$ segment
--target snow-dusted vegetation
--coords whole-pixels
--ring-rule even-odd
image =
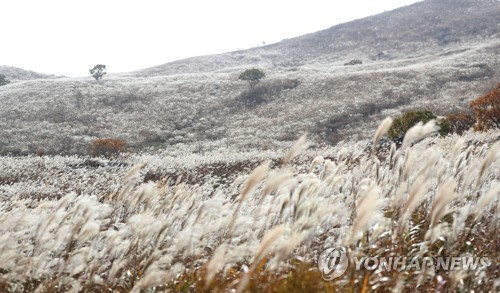
[[[334,63],[308,65],[294,70],[267,70],[267,78],[255,87],[260,103],[247,105],[240,99],[249,86],[237,79],[242,68],[234,68],[226,72],[182,74],[146,78],[111,75],[98,83],[90,78],[18,81],[0,88],[0,99],[2,103],[0,110],[0,153],[22,154],[42,152],[46,154],[87,154],[90,141],[99,138],[113,138],[125,140],[134,150],[163,148],[181,143],[198,145],[203,151],[211,151],[220,146],[256,149],[272,149],[281,148],[296,139],[300,133],[307,131],[316,142],[324,141],[334,143],[344,139],[367,139],[376,121],[388,115],[395,116],[405,109],[430,108],[438,115],[444,115],[466,106],[470,100],[490,90],[499,78],[500,61],[495,53],[500,45],[497,40],[481,45],[471,45],[463,52],[394,61],[373,61],[349,67]]]
[[[464,137],[429,138],[411,147],[408,143],[433,130],[429,127],[408,133],[402,148],[372,149],[367,141],[328,149],[305,150],[308,142],[302,138],[286,153],[228,153],[171,157],[165,155],[133,155],[113,160],[95,159],[91,161],[76,157],[1,157],[0,254],[0,289],[14,291],[101,291],[112,289],[120,291],[161,290],[209,290],[229,288],[257,291],[281,289],[288,290],[379,289],[421,290],[440,289],[493,291],[497,285],[499,239],[495,230],[499,228],[500,150],[498,132],[466,133]],[[339,245],[346,246],[353,255],[382,256],[396,255],[437,257],[442,255],[488,257],[493,261],[493,265],[474,271],[436,271],[430,269],[414,273],[402,271],[356,271],[352,268],[342,277],[330,282],[323,282],[315,263],[321,250]],[[189,183],[177,176],[183,170],[185,176],[200,176]],[[375,141],[387,130],[387,124],[377,131]],[[219,169],[217,163],[224,163],[225,168]]]
[[[91,140],[105,138],[122,139],[134,150],[161,149],[181,144],[203,151],[212,151],[222,146],[244,149],[282,149],[306,130],[314,142],[334,144],[342,140],[367,139],[378,121],[386,116],[395,116],[408,109],[429,108],[439,117],[465,108],[470,100],[487,92],[500,80],[499,29],[497,18],[500,7],[495,1],[449,0],[427,0],[409,6],[278,43],[253,49],[186,59],[135,72],[107,75],[100,83],[89,78],[67,79],[34,79],[31,73],[8,67],[0,69],[12,82],[0,88],[0,154],[87,154]],[[237,77],[246,69],[255,67],[264,70],[266,77],[252,92]],[[363,64],[344,66],[347,61],[358,59]]]

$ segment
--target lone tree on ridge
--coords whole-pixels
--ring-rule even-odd
[[[98,81],[106,74],[106,65],[101,64],[97,64],[99,65],[96,65],[91,69],[89,71],[92,76]]]

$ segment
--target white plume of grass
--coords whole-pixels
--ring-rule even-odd
[[[335,163],[328,159],[324,161],[324,165],[323,170],[320,176],[320,179],[324,180],[330,176],[331,175],[335,173],[336,167]]]
[[[287,154],[285,156],[283,160],[283,165],[287,164],[295,157],[301,152],[306,149],[309,145],[307,141],[307,134],[304,134],[299,138],[289,150]]]
[[[461,290],[455,290],[459,284],[461,282],[469,276],[469,272],[466,270],[460,270],[458,271],[451,271],[450,274],[450,289],[453,291],[463,291]]]
[[[64,222],[64,219],[70,216],[70,214],[66,212],[66,209],[76,197],[76,193],[70,193],[65,196],[59,200],[57,204],[55,205],[54,210],[50,216],[44,221],[39,222],[35,233],[35,237],[36,241],[40,244],[45,241],[43,239],[48,236],[49,238],[53,237],[49,235],[46,235],[46,231],[50,231],[54,225],[55,220],[60,222],[55,224],[56,228],[57,227],[61,226],[60,223]]]
[[[243,292],[247,284],[250,279],[251,275],[255,270],[261,261],[264,257],[270,250],[273,243],[281,236],[282,236],[285,231],[285,227],[282,225],[280,225],[267,232],[265,236],[264,236],[258,249],[253,260],[253,262],[249,270],[241,279],[236,292]]]
[[[460,235],[461,231],[466,231],[466,222],[472,212],[473,208],[470,204],[465,204],[464,206],[454,209],[453,220],[451,227],[451,233],[447,235],[449,240],[449,245],[457,247],[463,244],[457,239]]]
[[[418,142],[426,137],[435,133],[440,129],[435,120],[431,120],[424,124],[420,122],[415,125],[408,130],[405,135],[402,143],[401,150],[403,150],[414,142]]]
[[[313,172],[316,167],[317,166],[323,163],[324,163],[324,158],[322,156],[319,156],[315,157],[310,166],[308,172],[311,173]]]
[[[404,167],[402,169],[401,176],[401,183],[404,183],[408,181],[408,179],[410,176],[411,171],[414,170],[415,165],[415,156],[413,152],[409,151],[407,153],[406,159],[404,162]]]
[[[138,163],[127,173],[124,179],[124,185],[123,187],[118,194],[117,199],[118,200],[124,200],[125,196],[125,195],[129,194],[136,182],[140,174],[140,170],[147,164],[145,163]],[[111,196],[111,201],[113,198],[111,194]]]
[[[455,162],[457,161],[457,157],[459,156],[464,145],[464,141],[463,138],[458,138],[456,142],[451,153],[450,160],[451,162]]]
[[[435,199],[432,206],[431,218],[430,227],[434,227],[439,220],[447,213],[446,205],[452,201],[455,197],[455,191],[457,187],[456,183],[453,180],[449,179],[440,186],[437,191]]]
[[[241,193],[237,199],[238,202],[236,207],[231,218],[228,229],[229,231],[229,235],[233,236],[240,209],[245,199],[250,193],[267,174],[269,167],[270,162],[268,161],[262,164],[253,171],[248,177],[243,184]],[[210,283],[217,272],[224,266],[227,255],[227,249],[229,248],[229,244],[219,246],[216,252],[212,257],[207,266],[207,284],[211,284]],[[231,243],[231,238],[229,238],[229,242]]]
[[[447,206],[456,196],[455,191],[457,187],[456,181],[449,179],[439,186],[434,200],[432,206],[429,229],[426,234],[425,237],[426,240],[430,239],[435,230],[437,226],[438,221],[442,219],[450,211]]]
[[[393,142],[392,141],[391,145],[388,158],[387,157],[389,164],[390,168],[392,169],[392,168],[395,164],[399,153],[397,150],[396,144]]]
[[[490,224],[490,230],[494,231],[492,230],[498,229],[498,227],[500,223],[500,202],[497,202],[496,211],[494,214],[493,219]]]
[[[493,145],[488,152],[485,157],[481,166],[478,177],[476,186],[477,185],[478,187],[482,181],[483,176],[485,172],[494,162],[500,158],[500,141],[493,144]]]
[[[271,177],[268,181],[266,185],[262,190],[260,194],[259,206],[261,203],[265,196],[270,194],[275,191],[277,191],[280,187],[285,185],[293,176],[292,172],[286,169],[283,169],[278,172]]]
[[[409,192],[408,198],[405,204],[401,208],[402,214],[399,220],[399,225],[401,228],[404,227],[404,224],[409,217],[420,203],[425,199],[425,194],[427,190],[427,180],[424,175],[420,175],[413,184]]]
[[[222,243],[215,251],[210,260],[207,264],[206,266],[207,270],[206,276],[207,280],[207,285],[209,285],[212,281],[215,276],[224,266],[226,262],[226,253],[229,248],[227,244],[226,243]]]
[[[291,254],[296,247],[302,242],[307,235],[307,232],[302,231],[301,233],[293,233],[293,235],[287,239],[285,239],[282,244],[281,242],[281,246],[277,251],[276,256],[271,260],[268,266],[269,270],[275,270],[279,268],[280,262],[284,260],[287,256]]]
[[[386,117],[380,124],[375,133],[373,139],[373,143],[371,153],[372,151],[372,155],[374,154],[377,147],[381,139],[389,130],[394,120],[390,117]]]
[[[352,226],[348,243],[352,243],[360,238],[363,232],[367,230],[371,226],[375,224],[379,221],[380,217],[380,213],[385,204],[385,200],[380,196],[380,188],[375,185],[370,185],[367,189],[362,196],[359,201],[356,210],[356,217]]]
[[[253,263],[251,269],[255,269],[258,264],[263,258],[270,250],[272,245],[276,240],[279,237],[285,232],[285,227],[282,225],[280,225],[267,232],[265,236],[264,236],[258,249],[253,260]]]
[[[143,277],[137,282],[130,292],[133,293],[143,292],[145,289],[149,288],[163,284],[166,274],[164,271],[157,267],[153,265],[152,267],[145,272]]]
[[[270,162],[268,161],[262,164],[255,169],[248,177],[244,183],[242,187],[242,190],[240,195],[237,199],[240,203],[244,201],[244,200],[252,190],[256,187],[258,183],[264,179],[269,169]]]
[[[495,201],[499,199],[500,193],[500,184],[496,184],[495,186],[491,187],[490,191],[486,194],[480,197],[472,213],[474,216],[474,220],[475,222],[484,215],[484,211],[485,212],[487,207]]]

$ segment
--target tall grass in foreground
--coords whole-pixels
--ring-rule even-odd
[[[74,292],[127,291],[224,291],[231,288],[240,291],[381,291],[429,290],[494,291],[500,272],[498,267],[500,239],[496,231],[499,227],[500,143],[468,146],[460,140],[451,152],[445,152],[437,145],[426,148],[410,147],[411,143],[435,131],[434,124],[416,126],[405,139],[404,147],[398,150],[393,146],[386,155],[377,154],[375,144],[371,151],[344,148],[336,157],[317,157],[308,165],[292,165],[292,160],[307,143],[302,137],[276,168],[265,161],[245,178],[237,179],[232,186],[222,187],[209,195],[201,194],[202,187],[164,178],[158,182],[141,183],[143,163],[136,166],[126,175],[120,191],[94,196],[68,194],[60,199],[42,199],[35,201],[27,199],[3,200],[0,205],[0,291]],[[494,265],[475,271],[446,271],[438,270],[412,271],[356,270],[351,264],[343,276],[329,282],[323,281],[315,263],[322,250],[341,245],[347,247],[351,256],[488,256]],[[376,144],[391,124],[387,119],[379,128],[373,140]]]

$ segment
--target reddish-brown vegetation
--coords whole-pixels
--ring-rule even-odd
[[[93,140],[90,146],[90,155],[95,156],[104,156],[109,157],[125,151],[127,147],[125,141],[118,139],[107,138],[105,139],[99,139]]]
[[[470,102],[470,106],[476,114],[477,121],[476,128],[478,130],[485,130],[500,127],[500,82],[495,88],[486,94]]]

